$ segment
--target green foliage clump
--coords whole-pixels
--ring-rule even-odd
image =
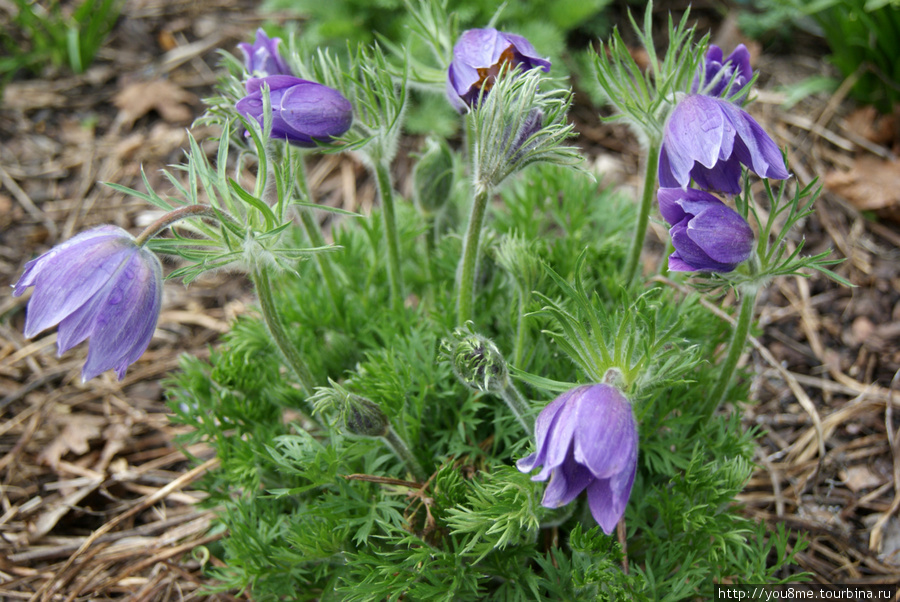
[[[0,82],[24,68],[36,75],[41,74],[48,64],[58,68],[64,66],[79,74],[88,68],[117,20],[124,4],[123,0],[83,0],[71,9],[62,6],[59,0],[43,3],[26,0],[13,0],[15,11],[12,16],[10,29],[0,28],[0,45],[6,56],[0,59]]]
[[[715,581],[773,582],[792,557],[785,531],[770,533],[743,516],[733,500],[751,475],[755,432],[742,429],[739,414],[708,416],[708,408],[696,403],[696,389],[709,389],[719,376],[714,361],[728,335],[727,326],[701,306],[695,293],[685,297],[661,284],[625,291],[621,284],[634,205],[573,169],[531,168],[494,200],[479,278],[476,327],[511,361],[510,372],[534,416],[558,390],[593,379],[564,350],[559,333],[571,315],[597,343],[628,360],[649,362],[630,390],[641,432],[638,471],[626,515],[628,550],[596,526],[583,499],[557,510],[540,506],[544,485],[517,471],[513,463],[533,451],[530,437],[497,397],[465,388],[456,377],[441,343],[455,327],[453,290],[460,244],[456,237],[442,236],[426,261],[419,234],[427,229],[426,221],[406,201],[397,205],[403,275],[411,294],[401,308],[390,304],[379,219],[345,219],[335,228],[334,239],[343,249],[331,254],[345,298],[339,312],[322,286],[313,262],[299,263],[296,275],[285,275],[276,297],[294,344],[306,354],[316,383],[339,382],[341,387],[378,405],[411,450],[427,477],[419,480],[380,438],[358,437],[343,431],[335,411],[314,411],[284,369],[259,317],[242,316],[207,362],[188,358],[167,386],[175,420],[192,428],[184,443],[202,441],[214,445],[222,465],[203,482],[227,535],[215,548],[227,567],[214,570],[225,589],[247,590],[256,600],[518,600],[522,599],[679,600],[710,596]],[[514,247],[534,258],[523,263],[509,258],[510,239],[530,241]],[[546,266],[524,279],[514,266]],[[523,283],[540,280],[542,295],[533,295]],[[625,346],[620,331],[642,343]]]
[[[750,35],[761,37],[773,31],[783,31],[788,23],[798,26],[804,26],[823,35],[831,51],[829,61],[837,67],[843,77],[852,80],[851,96],[861,103],[874,105],[881,113],[889,113],[900,100],[900,34],[900,4],[895,0],[819,0],[812,2],[797,0],[756,0],[761,14],[745,15],[740,24]],[[821,78],[815,78],[805,84],[804,89],[820,89],[824,83]],[[832,82],[831,89],[837,88],[838,82]]]

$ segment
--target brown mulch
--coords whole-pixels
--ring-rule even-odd
[[[83,345],[58,359],[52,330],[27,341],[21,336],[26,298],[0,298],[0,600],[189,600],[206,596],[203,588],[215,586],[203,570],[221,564],[208,547],[223,534],[209,530],[213,516],[192,484],[216,464],[212,449],[181,450],[172,442],[180,431],[169,423],[160,380],[176,369],[180,352],[204,357],[231,320],[253,304],[248,283],[236,275],[214,273],[185,288],[173,282],[166,286],[163,313],[149,350],[120,383],[109,373],[82,385],[79,373],[87,349]],[[799,556],[800,567],[827,583],[900,583],[900,487],[900,411],[893,417],[895,376],[900,368],[900,231],[890,203],[865,214],[842,196],[826,191],[802,230],[808,253],[831,248],[846,261],[836,270],[857,286],[846,289],[820,276],[780,279],[771,285],[759,304],[761,328],[744,361],[754,370],[753,402],[745,408],[746,426],[762,429],[757,470],[740,499],[748,514],[771,525],[785,524],[810,542]],[[84,74],[15,81],[5,89],[0,113],[0,287],[9,290],[30,258],[87,227],[112,222],[134,232],[154,218],[152,209],[99,184],[103,180],[140,188],[140,165],[158,191],[170,190],[158,169],[181,161],[187,127],[215,82],[216,50],[249,38],[259,23],[256,3],[245,0],[143,0],[130,2],[94,67]],[[755,65],[767,75],[753,112],[791,153],[791,165],[800,183],[833,171],[852,173],[859,158],[894,159],[900,139],[869,136],[859,126],[845,92],[808,98],[788,113],[779,87],[827,69],[820,56],[762,57]],[[616,171],[624,185],[635,185],[639,148],[620,126],[598,125],[594,108],[580,103],[572,113],[592,162]],[[372,200],[371,184],[355,185],[363,173],[352,161],[329,157],[315,167],[312,179],[344,205],[366,207]],[[243,599],[241,592],[211,594],[213,600]],[[185,451],[206,461],[195,468],[186,460]]]

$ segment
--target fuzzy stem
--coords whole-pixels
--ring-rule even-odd
[[[422,467],[413,455],[405,441],[401,438],[392,426],[389,426],[387,431],[381,438],[385,443],[406,465],[409,470],[419,482],[425,482],[427,479],[427,475]]]
[[[263,318],[270,334],[276,345],[281,352],[288,366],[293,370],[306,394],[312,394],[314,382],[312,375],[299,351],[290,339],[277,311],[268,271],[265,267],[257,266],[251,272],[253,281],[259,298]]]
[[[323,253],[314,253],[318,269],[324,281],[336,313],[340,316],[343,298],[338,283],[333,264],[330,257]],[[298,213],[303,227],[313,247],[325,247],[326,243],[320,227],[314,218],[311,209],[307,207],[298,207]],[[303,157],[299,156],[295,181],[306,202],[310,203],[314,202],[308,183]]]
[[[483,187],[475,195],[473,201],[464,243],[463,253],[458,270],[457,323],[461,325],[473,319],[474,295],[474,285],[476,276],[480,242],[490,191],[489,187]]]
[[[404,299],[402,275],[400,265],[399,244],[391,179],[388,167],[381,161],[377,161],[374,167],[379,195],[382,201],[385,236],[388,254],[388,274],[391,293],[392,305],[396,308],[402,308]]]
[[[135,243],[138,247],[142,247],[151,239],[173,224],[184,219],[194,217],[206,217],[218,220],[225,219],[235,223],[237,222],[222,212],[216,212],[211,206],[197,204],[184,206],[169,212],[164,215],[145,228],[135,239]]]
[[[514,345],[513,358],[513,365],[520,369],[523,359],[526,331],[525,326],[526,291],[523,288],[519,287],[518,304],[518,312],[516,330],[516,337]]]
[[[650,145],[648,150],[645,175],[641,203],[625,271],[625,281],[627,285],[633,281],[639,267],[640,257],[644,242],[652,203],[656,186],[656,180],[658,167],[660,144],[659,140],[653,140]]]
[[[510,381],[506,385],[497,392],[503,400],[514,414],[529,436],[533,436],[534,432],[534,421],[528,410],[528,404],[516,388]]]
[[[736,367],[746,344],[753,318],[755,305],[759,291],[758,287],[748,287],[742,290],[741,306],[738,318],[734,328],[726,357],[721,366],[719,378],[708,399],[711,405],[709,409],[710,413],[723,402]]]

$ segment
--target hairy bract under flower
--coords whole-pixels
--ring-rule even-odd
[[[263,88],[268,86],[272,111],[272,138],[282,139],[301,147],[315,147],[317,142],[324,143],[343,134],[350,128],[353,118],[352,105],[339,91],[318,83],[286,75],[275,75],[262,78],[252,78],[246,83],[247,95],[236,103],[236,110],[249,119],[253,119],[263,125],[264,118]]]
[[[531,480],[542,481],[550,479],[541,503],[544,507],[555,508],[569,504],[585,489],[593,517],[607,534],[611,533],[622,516],[631,491],[636,471],[638,439],[637,427],[630,402],[618,389],[608,384],[596,384],[578,387],[562,394],[544,408],[536,420],[535,431],[537,451],[516,463],[521,472],[529,472],[539,465],[543,468]]]
[[[110,369],[115,369],[119,380],[123,378],[128,367],[144,353],[153,335],[160,312],[162,295],[162,270],[159,260],[153,252],[137,245],[129,233],[115,226],[100,226],[77,235],[26,264],[24,272],[14,288],[13,296],[21,296],[29,286],[35,289],[28,303],[24,335],[29,338],[54,325],[59,324],[57,343],[60,355],[90,337],[89,351],[81,378],[86,381]]]
[[[263,29],[258,29],[255,41],[252,45],[248,43],[241,43],[237,46],[242,52],[246,69],[252,76],[263,77],[274,75],[293,75],[285,60],[279,52],[280,38],[269,38]]]
[[[676,251],[669,256],[669,269],[673,271],[703,271],[730,272],[750,257],[754,243],[754,232],[742,216],[709,193],[695,189],[661,188],[657,194],[661,212],[665,220],[671,224],[670,235]]]
[[[452,105],[461,112],[476,104],[481,93],[487,93],[493,86],[500,71],[505,67],[510,69],[519,66],[523,71],[538,68],[548,73],[551,65],[549,60],[538,57],[537,52],[527,39],[518,35],[502,32],[492,28],[466,30],[460,37],[454,46],[452,59],[449,68],[446,88],[447,96]]]
[[[785,179],[789,177],[782,154],[773,140],[750,115],[731,102],[708,96],[696,94],[687,96],[678,103],[666,123],[660,152],[658,174],[661,187],[686,189],[693,180],[697,188],[737,195],[741,189],[742,164],[759,176],[774,179]]]

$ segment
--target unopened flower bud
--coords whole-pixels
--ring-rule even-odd
[[[344,424],[347,431],[355,435],[367,437],[381,437],[386,435],[389,428],[389,422],[383,411],[377,404],[357,395],[350,395],[344,413]]]
[[[413,170],[413,198],[416,205],[421,212],[426,215],[433,215],[445,207],[451,194],[454,182],[454,164],[453,155],[447,143],[441,138],[430,137],[426,140],[425,148]]]
[[[457,329],[453,335],[456,340],[450,344],[450,356],[455,374],[461,382],[471,389],[483,392],[500,392],[508,386],[508,371],[506,362],[496,345],[490,340],[482,336],[463,329]]]

